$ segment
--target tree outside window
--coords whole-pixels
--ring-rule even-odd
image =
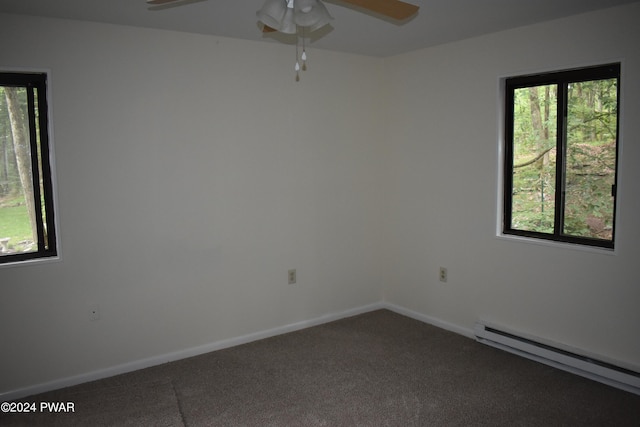
[[[618,120],[620,64],[610,65],[506,79],[506,126],[503,233],[610,248],[614,247],[618,137]]]
[[[0,73],[0,264],[56,256],[56,233],[54,222],[53,198],[48,131],[48,111],[46,95],[46,74],[32,73]]]

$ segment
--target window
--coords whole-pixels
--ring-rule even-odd
[[[601,66],[510,78],[505,81],[506,103],[503,214],[503,233],[507,234],[609,248],[614,248],[616,199],[620,74],[620,63]]]
[[[52,183],[48,130],[47,83],[46,74],[38,73],[0,73],[0,264],[57,256]]]

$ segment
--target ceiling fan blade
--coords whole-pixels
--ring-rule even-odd
[[[156,5],[180,1],[181,0],[146,0],[147,4]]]
[[[277,30],[273,28],[266,25],[263,25],[262,32],[265,33],[276,32]]]
[[[398,20],[403,20],[408,18],[413,15],[418,11],[419,7],[399,0],[341,0],[345,3],[351,4],[389,17]]]

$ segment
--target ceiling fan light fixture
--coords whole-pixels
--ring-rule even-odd
[[[295,22],[298,26],[307,27],[308,31],[313,31],[322,27],[327,24],[333,19],[324,4],[318,0],[295,0],[294,7],[295,12],[294,17]]]
[[[265,25],[280,31],[280,27],[285,17],[286,12],[288,11],[286,0],[266,0],[261,9],[256,12],[258,19]]]
[[[297,26],[295,22],[295,13],[293,8],[286,8],[286,10],[282,20],[277,28],[279,31],[285,34],[297,34]]]
[[[318,0],[266,0],[261,9],[256,12],[257,17],[261,23],[280,32],[287,34],[297,34],[297,26],[304,27],[309,31],[314,31],[326,25],[333,19],[322,2]]]

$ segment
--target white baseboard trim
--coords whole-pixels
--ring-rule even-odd
[[[297,322],[241,336],[155,356],[126,363],[103,369],[93,371],[0,393],[0,401],[10,401],[41,393],[59,389],[130,372],[231,347],[323,324],[380,309],[386,309],[405,316],[475,340],[476,336],[473,329],[467,328],[388,302],[378,302],[335,313],[330,313],[311,319]],[[638,388],[631,388],[617,387],[638,394]],[[615,387],[617,385],[606,383]]]
[[[334,313],[330,313],[311,319],[297,322],[266,330],[186,349],[155,356],[85,373],[0,393],[0,401],[10,401],[41,393],[76,385],[134,371],[231,347],[323,324],[380,309],[386,309],[405,316],[475,340],[476,338],[474,330],[467,328],[387,302],[379,302]],[[627,390],[638,394],[637,389]]]
[[[423,322],[464,336],[475,340],[475,337],[473,329],[465,328],[455,324],[411,310],[404,307],[389,303],[383,302],[381,307],[397,313]]]
[[[266,338],[315,326],[387,307],[381,303],[375,303],[340,312],[326,314],[315,318],[241,336],[186,349],[159,355],[85,373],[0,393],[0,401],[10,401],[37,394],[114,376],[174,361],[244,344]]]

